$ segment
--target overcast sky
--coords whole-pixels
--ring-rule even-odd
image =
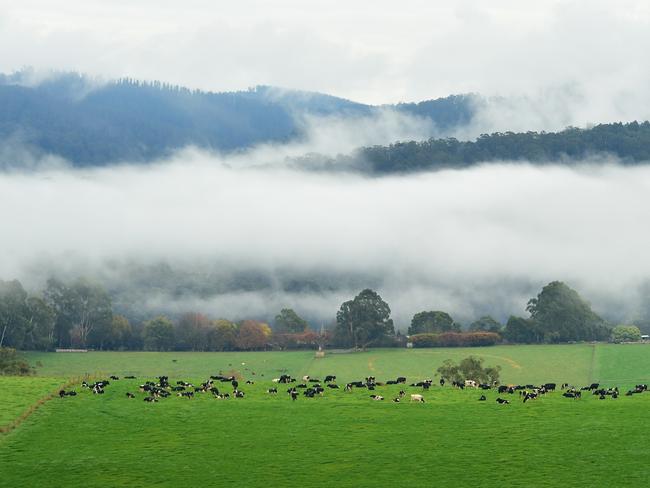
[[[7,72],[27,66],[44,69],[75,70],[111,78],[123,76],[161,80],[214,91],[244,89],[257,83],[319,91],[374,104],[426,99],[464,92],[480,92],[487,95],[528,95],[541,98],[558,91],[597,100],[604,119],[648,101],[645,91],[650,82],[650,63],[645,62],[650,45],[650,4],[647,0],[523,2],[519,0],[395,1],[372,0],[346,1],[263,0],[166,2],[158,0],[121,1],[69,0],[62,2],[27,0],[0,0],[0,71]]]

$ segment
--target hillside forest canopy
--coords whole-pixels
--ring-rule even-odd
[[[199,312],[187,313],[171,318],[163,315],[133,321],[113,311],[111,295],[100,285],[81,278],[68,283],[51,278],[42,291],[29,293],[18,280],[0,282],[0,346],[24,350],[51,350],[55,348],[88,348],[101,350],[204,351],[311,349],[322,347],[334,347],[363,349],[369,347],[402,347],[409,343],[414,347],[459,346],[482,346],[500,343],[521,343],[532,344],[611,340],[617,342],[640,340],[640,330],[632,324],[620,324],[614,327],[593,311],[589,303],[563,282],[555,281],[548,284],[527,305],[528,317],[511,316],[503,325],[490,316],[483,316],[466,325],[458,323],[446,312],[438,310],[416,312],[405,335],[393,322],[390,307],[375,290],[365,289],[353,298],[341,304],[334,321],[327,327],[314,328],[292,308],[281,309],[271,324],[253,318],[237,321],[211,317]]]

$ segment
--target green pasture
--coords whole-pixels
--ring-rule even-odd
[[[60,378],[34,377],[22,377],[0,376],[0,427],[6,425],[26,411],[29,407],[48,394],[54,392],[60,384],[65,383],[65,380]]]
[[[520,383],[552,381],[579,384],[600,380],[627,384],[650,381],[650,344],[576,344],[572,345],[500,346],[479,348],[379,349],[356,353],[329,353],[323,358],[315,358],[313,351],[283,352],[257,352],[209,353],[174,352],[165,353],[147,352],[34,353],[26,353],[30,363],[42,365],[36,369],[39,376],[69,377],[87,374],[148,375],[160,375],[201,377],[221,371],[234,370],[252,378],[252,372],[265,378],[277,377],[284,371],[296,376],[336,374],[340,380],[351,380],[373,375],[380,379],[388,379],[399,374],[415,379],[432,377],[436,370],[445,359],[459,360],[469,355],[483,357],[487,365],[501,365],[503,383]]]
[[[53,398],[27,418],[18,428],[0,437],[0,486],[94,487],[195,486],[391,486],[481,486],[573,486],[646,486],[650,481],[647,423],[650,412],[650,393],[604,400],[588,394],[581,400],[564,399],[559,391],[523,405],[518,395],[500,395],[512,401],[511,405],[497,405],[495,391],[487,392],[488,402],[478,402],[481,391],[436,386],[427,392],[408,386],[406,402],[392,403],[401,386],[380,387],[375,392],[387,398],[382,402],[370,400],[368,390],[327,390],[322,398],[300,398],[293,403],[281,386],[270,381],[285,371],[295,376],[336,374],[340,383],[372,374],[380,381],[404,374],[411,380],[432,376],[443,359],[460,359],[471,353],[503,367],[502,380],[509,383],[570,382],[580,386],[594,380],[623,389],[650,378],[650,346],[584,344],[561,346],[509,346],[474,349],[375,350],[315,358],[313,352],[223,353],[142,353],[28,354],[29,361],[40,364],[36,378],[0,378],[0,418],[9,418],[62,382],[59,378],[93,374],[137,375],[138,379],[113,381],[101,397],[77,386],[78,397]],[[204,393],[191,400],[174,396],[149,405],[137,385],[157,374],[168,374],[172,383],[180,379],[197,383],[220,371],[239,373],[256,384],[240,384],[247,396],[242,399],[217,400]],[[409,393],[423,393],[425,404],[408,402]],[[274,397],[265,390],[276,385],[281,393]],[[127,399],[126,391],[136,393],[136,399]]]

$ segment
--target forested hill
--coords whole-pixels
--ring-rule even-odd
[[[190,145],[221,151],[231,151],[266,142],[282,142],[300,137],[301,117],[306,115],[364,116],[389,107],[398,111],[431,119],[437,127],[446,128],[467,123],[473,115],[471,96],[457,96],[414,104],[374,107],[323,94],[259,87],[245,91],[225,93],[202,92],[156,82],[146,83],[125,79],[98,85],[80,75],[72,73],[58,74],[37,83],[32,82],[32,73],[28,70],[10,75],[0,75],[0,144],[20,144],[40,153],[60,156],[79,166],[94,166],[123,161],[147,161],[168,155],[175,150]]]
[[[423,142],[401,142],[385,146],[368,147],[360,149],[351,157],[343,157],[329,164],[360,168],[366,172],[379,174],[398,173],[467,167],[481,162],[500,161],[525,161],[537,163],[580,160],[596,156],[613,156],[620,159],[623,164],[635,164],[650,162],[650,121],[642,122],[600,124],[588,129],[570,128],[560,132],[495,133],[488,135],[483,135],[474,141],[459,141],[453,138],[428,140]]]

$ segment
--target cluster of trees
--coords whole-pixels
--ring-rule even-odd
[[[528,302],[526,310],[530,313],[530,318],[510,316],[503,331],[504,338],[510,342],[517,343],[555,343],[575,341],[597,341],[610,339],[611,328],[604,319],[597,315],[591,308],[590,304],[580,297],[578,293],[562,282],[554,281],[545,286],[539,294]]]
[[[389,305],[373,290],[365,289],[352,299],[343,303],[337,312],[335,326],[326,331],[313,331],[306,320],[289,308],[281,310],[273,319],[273,326],[257,320],[243,320],[236,322],[224,319],[212,319],[200,313],[187,313],[173,320],[164,316],[132,323],[125,317],[114,313],[111,297],[102,286],[82,279],[67,283],[51,278],[41,293],[35,295],[27,292],[19,281],[0,281],[0,346],[31,350],[46,350],[58,347],[74,347],[104,349],[217,351],[310,348],[329,346],[357,348],[403,346],[409,341],[416,347],[484,346],[506,341],[512,343],[554,343],[576,341],[612,340],[618,342],[640,340],[641,333],[636,326],[621,325],[612,329],[576,291],[559,281],[550,282],[527,304],[528,318],[511,316],[504,326],[489,316],[483,316],[464,328],[446,312],[437,310],[417,312],[412,318],[407,337],[395,329]]]
[[[601,124],[585,129],[571,127],[557,133],[537,132],[515,133],[511,132],[487,134],[482,135],[474,141],[460,141],[454,138],[437,139],[433,138],[422,142],[400,142],[386,146],[377,146],[362,148],[353,156],[363,161],[366,170],[376,173],[400,173],[438,169],[467,167],[477,163],[489,161],[521,161],[542,162],[582,159],[595,154],[614,155],[626,163],[650,161],[650,122],[636,122]]]
[[[81,279],[66,283],[51,278],[40,295],[30,295],[17,280],[0,282],[0,345],[25,350],[45,350],[70,347],[104,349],[221,351],[242,350],[260,350],[270,348],[311,348],[326,344],[328,334],[314,332],[309,328],[309,324],[292,309],[284,309],[275,317],[273,330],[267,323],[255,320],[245,320],[234,322],[224,319],[211,319],[201,313],[187,313],[174,320],[164,316],[159,316],[149,320],[132,323],[124,316],[113,313],[111,298],[105,289],[97,284]]]

